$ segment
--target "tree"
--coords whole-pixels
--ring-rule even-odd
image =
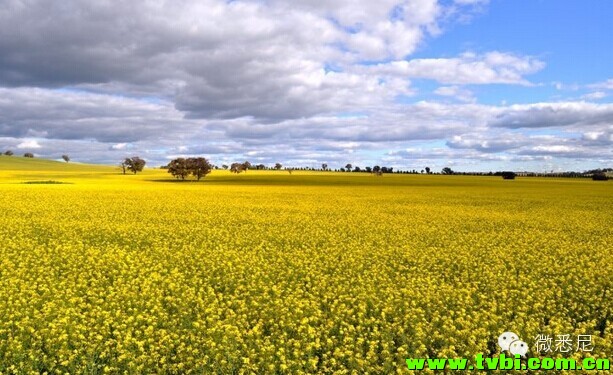
[[[252,167],[252,165],[249,161],[245,161],[242,165],[243,169],[245,172]]]
[[[66,154],[64,154],[63,156],[62,154],[62,158],[65,162],[69,162],[70,161],[70,157]]]
[[[212,166],[208,160],[202,157],[198,157],[194,158],[187,158],[187,166],[189,171],[193,176],[197,178],[198,182],[202,177],[204,177],[212,171]]]
[[[34,157],[33,153],[27,152],[22,155],[27,158],[34,158]]]
[[[230,167],[228,165],[224,164],[223,163],[222,167],[225,171],[226,170]]]
[[[278,163],[275,164],[275,169],[278,170],[282,169],[282,164]]]
[[[230,171],[233,173],[239,174],[240,173],[244,170],[244,165],[240,163],[232,163],[230,167]]]
[[[516,175],[514,172],[510,171],[502,171],[501,174],[502,178],[506,180],[514,180],[516,176]]]
[[[372,168],[368,166],[366,168],[365,166],[365,171],[368,173],[372,173]]]
[[[376,165],[372,168],[372,172],[375,173],[379,173],[381,171],[381,167],[377,165]]]
[[[609,179],[607,175],[603,172],[597,172],[592,174],[592,180],[597,181],[606,181]]]
[[[263,164],[259,164],[254,167],[258,170],[265,170],[266,168],[267,167]]]
[[[425,167],[426,173],[426,174],[430,174],[431,169],[429,168],[431,167]]]
[[[179,179],[184,180],[190,173],[188,166],[187,160],[184,158],[178,158],[172,160],[168,165],[168,172],[176,178],[181,178]]]
[[[351,172],[352,168],[352,164],[348,163],[345,167],[345,170],[349,172]]]
[[[323,163],[322,166],[322,170],[325,171],[328,169],[328,165],[325,163]]]
[[[359,166],[355,166],[354,170],[352,171],[357,172],[361,172],[361,168]]]
[[[442,174],[446,175],[450,175],[454,173],[452,169],[449,167],[444,167],[441,172]]]
[[[9,150],[8,150],[4,152],[4,155],[7,156],[12,156],[14,155],[13,151]]]
[[[141,172],[146,164],[146,161],[137,156],[129,158],[127,158],[122,162],[125,166],[124,171],[124,175],[126,169],[136,174],[137,172]]]

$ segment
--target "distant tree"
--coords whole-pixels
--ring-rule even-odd
[[[372,168],[368,166],[366,168],[365,166],[365,171],[368,173],[372,173]]]
[[[243,170],[246,172],[246,171],[252,167],[252,164],[248,161],[246,161],[242,163]]]
[[[424,172],[423,168],[422,170],[419,172],[423,174]]]
[[[353,165],[349,163],[345,166],[345,170],[349,172],[351,172],[353,166],[351,166]]]
[[[342,167],[338,170],[341,172],[345,172],[346,171],[345,168]]]
[[[230,167],[230,171],[233,173],[239,174],[240,173],[244,170],[244,165],[240,163],[232,163]]]
[[[225,171],[226,170],[230,167],[228,165],[224,164],[223,163],[222,167]]]
[[[263,164],[259,164],[254,167],[258,170],[265,170],[266,168],[267,167]]]
[[[454,173],[452,169],[448,167],[444,167],[441,172],[442,174],[446,175],[450,175]]]
[[[361,168],[359,166],[355,166],[353,171],[356,172],[361,172]]]
[[[193,176],[197,178],[198,181],[203,177],[210,173],[212,169],[212,165],[210,164],[208,160],[202,157],[198,157],[194,158],[188,158],[186,162],[188,170]]]
[[[393,173],[393,167],[381,167],[380,171],[383,173]]]
[[[320,166],[322,166],[322,170],[325,171],[328,169],[328,165],[325,163],[324,163]]]
[[[276,163],[274,168],[277,170],[283,169],[282,168],[282,164],[278,163]]]
[[[130,158],[126,158],[123,162],[124,165],[125,163],[124,175],[125,173],[125,169],[126,169],[134,173],[135,175],[137,172],[141,172],[146,164],[146,161],[137,156],[135,156]]]
[[[70,161],[70,157],[66,154],[64,154],[63,156],[62,154],[62,158],[65,162],[69,162]]]
[[[514,180],[516,176],[516,175],[514,172],[510,171],[504,171],[499,175],[501,175],[503,179],[508,180]]]
[[[7,156],[12,156],[14,155],[13,151],[9,150],[8,150],[4,152],[4,155]]]
[[[33,153],[27,152],[22,155],[27,158],[34,158],[34,157]]]
[[[126,165],[125,160],[122,160],[119,165],[119,166],[122,170],[122,172],[125,176],[126,172],[127,164]]]
[[[426,174],[430,174],[431,170],[430,167],[425,167],[426,173]]]
[[[379,173],[381,171],[381,167],[377,165],[376,165],[372,168],[372,172],[375,173]]]
[[[607,175],[603,172],[597,172],[592,174],[592,180],[597,181],[606,181],[609,179]]]
[[[187,159],[183,158],[176,158],[171,161],[168,165],[168,172],[176,178],[183,180],[190,174],[190,170],[188,164]]]

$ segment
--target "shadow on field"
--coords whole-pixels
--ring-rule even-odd
[[[179,180],[172,178],[145,179],[147,181],[157,183],[186,184],[192,184],[199,183],[209,185],[275,186],[386,186],[409,187],[421,187],[444,186],[455,187],[480,186],[484,183],[495,185],[501,184],[498,179],[486,178],[456,178],[444,176],[435,178],[418,176],[392,175],[380,177],[366,174],[358,176],[353,175],[345,176],[340,174],[336,175],[266,175],[260,174],[244,175],[234,176],[208,176],[199,181],[193,179],[185,180]]]
[[[252,177],[248,176],[241,176],[237,177],[222,177],[204,178],[200,181],[194,180],[158,179],[149,179],[145,181],[158,183],[191,184],[197,183],[211,185],[244,185],[284,186],[347,186],[354,185],[358,186],[371,185],[386,185],[380,181],[365,181],[362,179],[342,179],[314,178],[310,176],[296,176],[292,178],[280,177],[268,177],[256,176]]]
[[[145,181],[161,183],[170,183],[185,184],[204,183],[205,179],[199,180],[201,181],[195,180],[187,180],[167,179],[146,179]]]

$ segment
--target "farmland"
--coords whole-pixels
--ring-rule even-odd
[[[594,352],[569,352],[573,358],[613,356],[613,184],[582,179],[549,179],[529,178],[507,181],[492,177],[401,175],[376,176],[359,173],[252,171],[236,175],[217,170],[199,182],[178,182],[162,170],[148,170],[136,175],[123,175],[115,168],[0,157],[0,373],[99,373],[292,374],[303,373],[376,374],[407,373],[406,357],[473,357],[476,353],[495,354],[497,334],[511,330],[530,343],[539,334],[593,335]]]

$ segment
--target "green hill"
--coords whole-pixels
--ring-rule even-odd
[[[69,163],[39,158],[27,158],[20,156],[6,156],[2,155],[0,158],[0,184],[25,183],[30,183],[43,181],[52,182],[72,183],[79,182],[101,183],[103,179],[120,173],[119,168],[114,166],[87,164],[72,162]]]
[[[99,172],[111,171],[115,168],[111,166],[78,163],[72,162],[67,163],[62,161],[58,161],[38,158],[28,158],[20,156],[8,156],[0,155],[0,170],[9,171],[38,171],[61,172],[90,172],[94,171]]]

